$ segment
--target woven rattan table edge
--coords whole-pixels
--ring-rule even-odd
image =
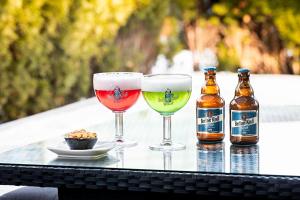
[[[182,194],[232,196],[240,196],[249,197],[260,196],[274,199],[291,198],[300,198],[300,177],[295,176],[262,175],[240,174],[233,174],[194,172],[174,171],[127,169],[101,168],[69,167],[24,165],[18,165],[0,164],[0,184],[5,185],[14,185],[37,186],[43,187],[72,188],[100,189],[113,190],[152,192]]]

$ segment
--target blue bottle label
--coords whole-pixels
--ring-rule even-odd
[[[231,113],[231,135],[236,136],[254,136],[258,135],[258,111],[256,110],[232,110]]]
[[[224,108],[197,108],[197,132],[214,133],[223,133],[224,127]]]

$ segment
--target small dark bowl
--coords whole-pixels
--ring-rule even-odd
[[[97,138],[80,139],[76,138],[65,138],[66,143],[67,143],[71,150],[79,150],[92,149],[96,143],[97,142]]]

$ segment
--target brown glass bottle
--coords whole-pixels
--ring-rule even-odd
[[[230,139],[231,143],[241,145],[245,145],[256,144],[259,139],[259,105],[258,101],[254,97],[254,92],[250,84],[249,77],[251,72],[247,69],[243,68],[238,70],[239,81],[235,91],[235,96],[230,103]]]
[[[203,70],[205,70],[205,85],[201,89],[201,94],[199,98],[196,103],[196,129],[198,140],[201,142],[218,142],[223,140],[224,136],[224,119],[225,115],[224,112],[224,108],[225,102],[220,96],[220,90],[217,84],[216,79],[216,67],[208,67]]]

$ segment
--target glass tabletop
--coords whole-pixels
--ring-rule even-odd
[[[172,118],[172,137],[174,141],[180,142],[186,144],[186,149],[181,151],[167,152],[159,152],[150,150],[149,145],[156,142],[160,142],[162,138],[162,120],[159,114],[149,108],[136,113],[125,113],[124,124],[125,135],[139,142],[136,147],[111,150],[106,157],[95,160],[88,161],[82,160],[68,160],[58,159],[57,155],[47,150],[47,146],[63,141],[63,137],[48,141],[41,142],[29,145],[0,154],[0,164],[42,165],[61,166],[68,166],[99,168],[137,169],[154,170],[167,170],[199,172],[235,173],[300,176],[300,158],[298,154],[300,147],[299,143],[300,139],[300,106],[261,106],[260,115],[260,141],[258,145],[248,146],[232,146],[229,140],[228,119],[228,110],[226,110],[226,135],[224,142],[215,144],[199,144],[196,139],[195,102],[191,101],[184,108],[176,113]],[[114,123],[111,121],[84,128],[90,131],[96,131],[100,140],[112,140],[114,135]],[[107,110],[107,115],[114,115]]]

